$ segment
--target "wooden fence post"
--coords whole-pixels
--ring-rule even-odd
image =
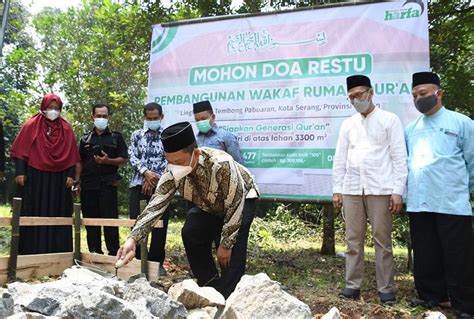
[[[321,254],[326,255],[335,255],[335,245],[334,212],[334,208],[332,204],[323,204],[323,242],[321,248]]]
[[[10,255],[8,263],[8,281],[10,282],[15,281],[16,277],[17,264],[17,260],[19,244],[19,235],[20,215],[22,202],[22,198],[13,198],[13,211],[11,225],[11,236]]]
[[[74,259],[77,260],[81,260],[81,204],[79,203],[74,203]]]
[[[141,243],[140,247],[141,269],[141,273],[145,275],[148,279],[148,234],[142,243]],[[144,211],[147,205],[147,203],[145,200],[141,200],[140,203],[140,212]]]

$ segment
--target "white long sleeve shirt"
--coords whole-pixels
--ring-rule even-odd
[[[395,114],[376,108],[366,117],[358,113],[343,121],[340,131],[333,163],[333,193],[340,193],[350,195],[385,195],[396,194],[400,195],[404,193],[407,177],[407,154],[403,128],[400,120]]]

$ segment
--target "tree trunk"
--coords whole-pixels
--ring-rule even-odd
[[[332,204],[323,204],[323,242],[321,248],[321,254],[326,255],[335,255],[335,240],[334,217],[334,209]]]

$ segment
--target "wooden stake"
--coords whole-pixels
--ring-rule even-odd
[[[19,244],[19,234],[20,226],[19,228],[20,219],[20,215],[22,202],[22,198],[13,198],[13,211],[11,227],[11,237],[10,256],[8,264],[8,281],[10,282],[15,281],[16,277],[17,264],[17,260]]]
[[[141,252],[140,251],[141,257],[141,273],[148,277],[148,234],[140,246]],[[145,200],[141,200],[140,203],[140,212],[144,211],[147,205],[147,203]]]
[[[77,203],[74,203],[74,259],[81,260],[81,208],[81,204]]]

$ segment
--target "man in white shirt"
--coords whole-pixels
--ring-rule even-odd
[[[364,267],[364,242],[368,219],[372,227],[375,247],[377,287],[381,303],[392,304],[396,301],[393,284],[394,272],[391,235],[392,229],[392,214],[398,213],[402,207],[402,195],[404,191],[407,177],[407,158],[403,127],[399,119],[395,114],[376,108],[372,101],[374,93],[369,78],[361,75],[347,77],[348,98],[358,113],[343,121],[340,129],[333,166],[333,203],[336,208],[343,208],[345,219],[347,248],[346,257],[346,272],[345,276],[346,286],[339,294],[340,298],[359,299]]]

